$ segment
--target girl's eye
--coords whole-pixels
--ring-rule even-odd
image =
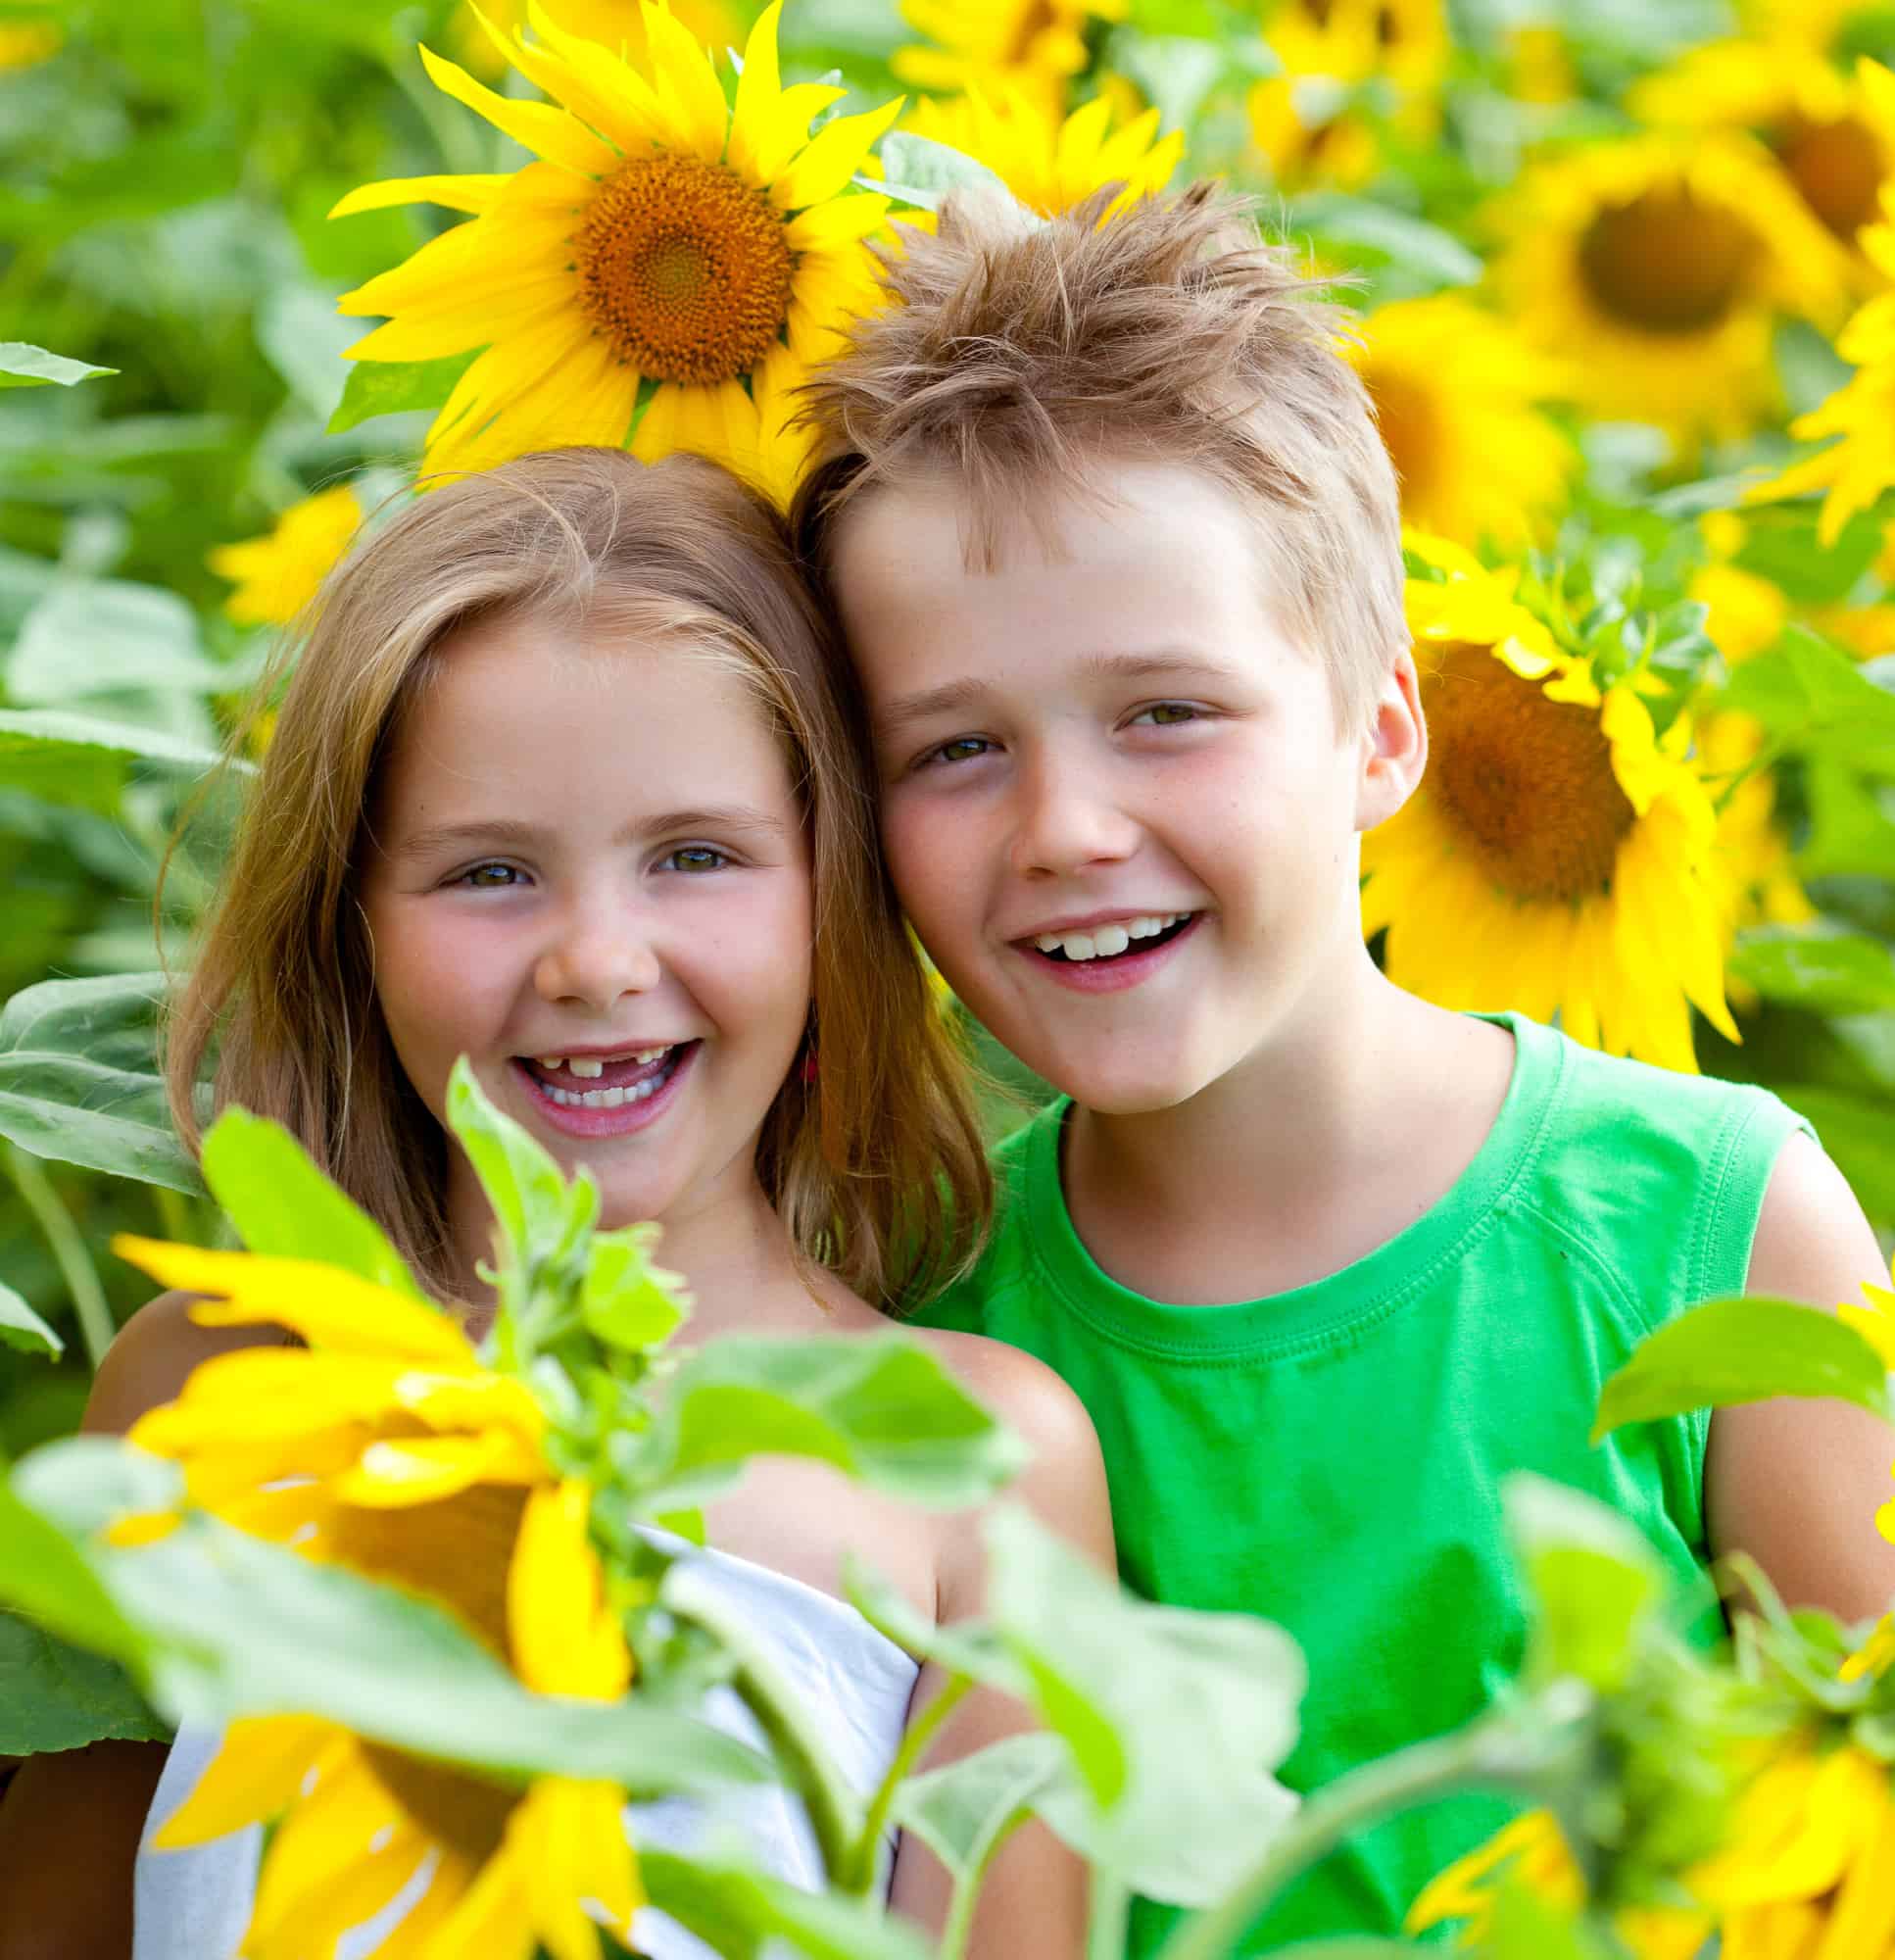
[[[970,736],[952,739],[926,753],[920,760],[923,765],[938,763],[953,763],[971,760],[989,751],[994,746],[987,738]]]
[[[503,863],[496,862],[477,865],[461,874],[457,882],[473,889],[482,890],[508,889],[519,883],[522,875],[515,867]]]
[[[1133,716],[1133,723],[1145,722],[1155,726],[1167,726],[1178,725],[1199,718],[1200,710],[1189,704],[1173,702],[1155,704]]]
[[[688,873],[698,873],[716,870],[728,864],[730,860],[722,852],[708,846],[687,846],[674,851],[664,861],[668,867]]]

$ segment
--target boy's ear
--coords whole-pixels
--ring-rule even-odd
[[[1388,667],[1375,700],[1370,724],[1363,738],[1363,766],[1357,792],[1356,830],[1367,831],[1386,820],[1403,806],[1422,778],[1428,758],[1429,736],[1419,692],[1419,677],[1411,649],[1403,648]]]

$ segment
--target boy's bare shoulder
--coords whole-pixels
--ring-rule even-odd
[[[198,1296],[170,1291],[138,1309],[121,1327],[99,1366],[81,1427],[91,1433],[121,1434],[147,1410],[175,1398],[195,1366],[216,1355],[251,1347],[295,1345],[295,1337],[279,1326],[204,1327],[189,1317]]]

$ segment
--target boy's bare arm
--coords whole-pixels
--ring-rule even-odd
[[[1706,1470],[1707,1523],[1713,1553],[1748,1552],[1789,1603],[1822,1606],[1853,1622],[1878,1615],[1895,1603],[1895,1547],[1877,1530],[1874,1513],[1895,1494],[1895,1431],[1860,1408],[1836,1401],[1782,1399],[1720,1409],[1713,1416]],[[1753,1249],[1746,1291],[1790,1298],[1833,1311],[1838,1302],[1860,1300],[1864,1284],[1886,1284],[1888,1274],[1872,1230],[1839,1170],[1808,1137],[1797,1135],[1784,1147],[1769,1185]]]

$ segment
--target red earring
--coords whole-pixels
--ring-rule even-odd
[[[814,1085],[818,1078],[819,1071],[817,1054],[813,1043],[806,1051],[802,1061],[800,1071],[801,1082],[806,1088]]]

